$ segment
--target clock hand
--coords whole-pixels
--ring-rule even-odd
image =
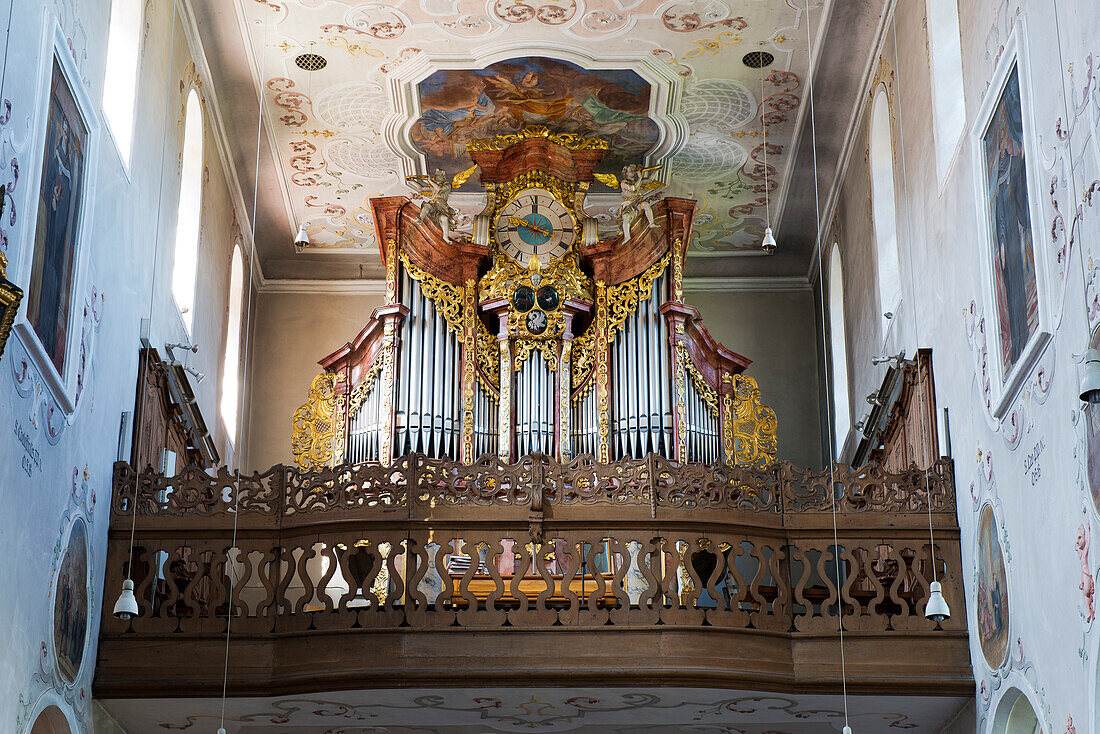
[[[529,222],[529,221],[512,216],[510,216],[508,222],[514,226],[522,227],[544,236],[549,236],[550,233],[548,229],[541,228]]]

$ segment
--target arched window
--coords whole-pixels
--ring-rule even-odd
[[[897,243],[895,186],[894,179],[892,129],[890,110],[885,90],[881,88],[875,95],[871,115],[870,144],[870,164],[873,226],[875,231],[880,318],[884,339],[889,325],[889,318],[884,314],[896,312],[901,298],[900,270]]]
[[[1042,725],[1032,705],[1027,696],[1017,689],[1012,689],[1006,693],[999,704],[993,727],[994,734],[1043,734]]]
[[[222,372],[222,390],[220,410],[227,433],[231,441],[235,440],[238,414],[239,389],[240,347],[243,288],[243,259],[239,245],[235,246],[232,258],[228,296],[228,307],[224,356]]]
[[[927,0],[927,20],[931,63],[936,150],[938,171],[941,178],[945,175],[965,126],[965,106],[962,76],[961,46],[957,0]]]
[[[188,96],[185,115],[184,134],[181,158],[181,178],[177,217],[172,278],[172,292],[189,334],[192,327],[197,268],[202,196],[203,146],[204,131],[202,110],[197,92],[193,89]]]
[[[132,144],[141,41],[142,0],[113,0],[111,5],[103,96],[103,111],[125,165],[129,166]]]
[[[834,420],[835,454],[839,456],[851,425],[851,415],[848,376],[847,350],[845,328],[843,275],[839,248],[838,244],[834,243],[830,255],[828,270],[829,336],[830,342],[830,376],[831,380]]]
[[[50,705],[39,714],[31,727],[30,734],[71,734],[71,729],[62,711],[56,706]]]

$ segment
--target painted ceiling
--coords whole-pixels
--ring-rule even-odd
[[[523,732],[593,734],[828,734],[841,732],[844,718],[840,696],[775,694],[729,690],[693,689],[550,689],[518,688],[506,689],[363,690],[271,698],[228,698],[225,710],[225,728],[229,734],[485,734]],[[954,717],[966,700],[954,698],[906,696],[849,696],[849,721],[862,734],[888,734],[901,731],[937,732]],[[126,731],[210,732],[218,728],[221,699],[104,700],[100,702]]]
[[[308,255],[376,254],[377,245],[367,202],[372,196],[415,194],[404,181],[407,175],[468,168],[464,147],[469,140],[539,123],[554,130],[600,135],[612,143],[601,170],[616,172],[629,161],[664,165],[659,174],[669,193],[699,200],[692,254],[719,256],[757,249],[769,213],[777,221],[791,169],[792,141],[802,116],[808,37],[805,0],[751,0],[739,3],[698,0],[402,0],[388,5],[337,0],[233,0],[236,40],[255,86],[262,89],[266,143],[280,189],[261,174],[261,188],[280,197],[291,231],[304,221],[311,240]],[[619,194],[594,185],[588,207],[609,234],[614,231]],[[459,228],[482,206],[475,175],[451,201],[461,213]],[[306,52],[323,56],[328,65],[314,72],[299,67],[294,60]],[[775,58],[765,69],[750,68],[743,57],[763,50]],[[219,9],[199,10],[200,24],[213,16],[228,15]],[[821,0],[808,4],[819,28]],[[239,100],[230,99],[228,117],[234,117]]]

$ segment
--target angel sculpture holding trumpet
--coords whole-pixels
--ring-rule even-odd
[[[657,227],[652,203],[665,186],[654,179],[655,172],[663,166],[659,165],[642,168],[635,164],[630,164],[622,169],[621,177],[617,177],[613,174],[594,174],[597,179],[611,188],[619,188],[623,196],[623,202],[619,210],[620,225],[624,240],[629,240],[633,222],[640,213],[645,216],[649,228]]]
[[[406,182],[426,199],[416,220],[418,224],[423,224],[425,220],[430,220],[441,229],[444,239],[449,241],[453,239],[452,230],[458,212],[448,204],[448,200],[452,191],[462,186],[478,166],[475,165],[449,179],[444,170],[438,169],[430,176],[421,174],[406,176]]]

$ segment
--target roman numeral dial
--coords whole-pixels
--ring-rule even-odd
[[[500,251],[523,266],[527,266],[532,255],[536,255],[544,266],[551,258],[559,258],[568,252],[575,239],[575,220],[567,209],[547,190],[535,188],[525,190],[506,204],[499,210],[495,224],[496,238]]]

